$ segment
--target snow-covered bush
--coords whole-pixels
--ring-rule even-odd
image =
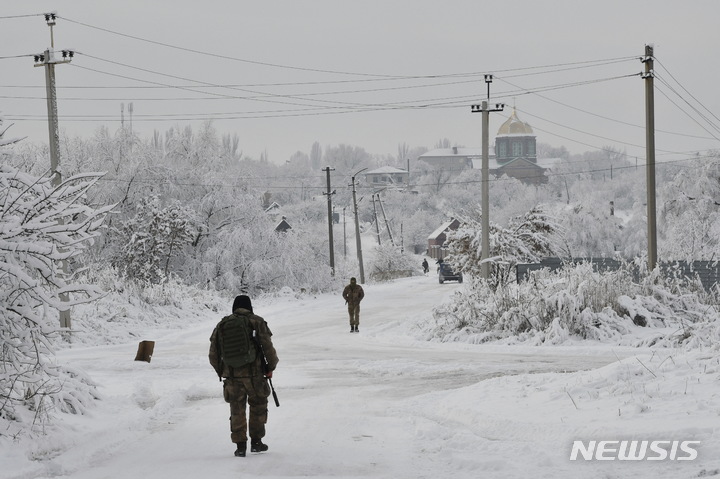
[[[207,319],[208,314],[220,316],[231,307],[233,297],[220,295],[215,291],[186,284],[174,275],[161,284],[150,284],[144,281],[129,279],[121,276],[114,267],[107,266],[88,269],[79,274],[83,281],[99,286],[105,293],[103,297],[92,303],[76,306],[73,310],[73,323],[72,342],[57,344],[58,348],[82,345],[88,346],[134,342],[140,339],[156,339],[157,331],[186,328],[190,325]]]
[[[399,247],[386,243],[376,247],[368,265],[368,270],[371,278],[375,280],[382,280],[393,279],[397,277],[408,276],[418,272],[420,266],[417,262],[417,257],[406,252],[401,252]]]
[[[704,342],[694,331],[702,331],[707,338],[716,338],[720,333],[720,315],[718,309],[703,302],[710,296],[699,294],[688,280],[681,279],[672,274],[662,275],[659,269],[637,281],[637,267],[629,263],[617,271],[601,273],[594,271],[591,263],[568,264],[556,271],[541,270],[533,272],[528,280],[518,284],[510,283],[493,291],[483,281],[472,279],[448,302],[435,309],[433,322],[424,326],[426,337],[448,341],[464,338],[476,342],[513,338],[522,341],[559,343],[573,337],[596,340],[618,340],[635,327],[659,328],[673,326],[673,333],[669,335],[665,332],[649,336],[643,344],[677,344],[689,341]],[[708,335],[708,324],[714,324],[713,333]]]
[[[92,383],[82,374],[54,363],[52,340],[58,333],[57,311],[98,298],[103,293],[96,287],[82,284],[62,271],[63,263],[72,262],[93,239],[111,207],[95,209],[85,204],[86,193],[101,175],[89,174],[69,178],[57,186],[52,186],[50,178],[41,178],[21,172],[6,165],[0,165],[0,431],[19,431],[42,423],[53,410],[75,413],[81,413],[94,396]]]

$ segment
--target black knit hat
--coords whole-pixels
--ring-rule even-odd
[[[253,311],[251,300],[248,296],[244,295],[240,295],[235,298],[232,308],[233,312],[239,308],[242,308],[248,310],[252,313]]]

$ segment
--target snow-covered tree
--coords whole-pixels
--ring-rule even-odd
[[[514,280],[514,267],[519,262],[537,262],[543,257],[557,254],[556,236],[561,228],[544,211],[541,206],[537,206],[526,214],[512,219],[505,229],[491,222],[489,231],[490,249],[488,256],[491,260],[491,273],[489,281],[493,288]],[[480,212],[474,217],[463,218],[461,227],[447,235],[448,253],[447,261],[456,266],[460,271],[477,278],[481,276],[482,242],[482,224]]]
[[[63,273],[62,264],[73,261],[94,238],[111,207],[94,208],[86,204],[87,191],[99,178],[100,174],[88,174],[72,177],[54,187],[49,178],[32,176],[7,165],[0,165],[0,430],[17,431],[40,423],[54,410],[76,413],[82,412],[94,395],[91,382],[80,373],[54,363],[52,342],[58,331],[57,311],[98,298],[102,293],[95,287],[83,284]]]
[[[624,234],[622,220],[618,217],[610,214],[610,208],[604,204],[600,207],[583,202],[561,210],[556,215],[563,226],[563,239],[566,250],[565,255],[576,258],[589,257],[612,257],[621,250],[622,238]]]
[[[137,214],[123,225],[120,237],[123,244],[114,264],[129,277],[155,284],[162,282],[168,276],[170,263],[173,258],[180,256],[185,248],[197,237],[200,226],[193,211],[176,201],[172,201],[169,205],[163,206],[158,196],[151,196],[142,200],[137,207]]]
[[[371,156],[361,147],[344,144],[338,144],[340,145],[327,147],[324,153],[324,160],[326,164],[335,168],[341,174],[350,174],[362,168],[371,166]]]
[[[663,241],[659,241],[659,251],[661,258],[669,260],[718,260],[720,255],[720,152],[716,151],[699,160],[697,165],[690,167],[676,167],[672,180],[661,185],[658,194],[660,201],[658,213],[659,232]]]

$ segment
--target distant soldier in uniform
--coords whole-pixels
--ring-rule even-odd
[[[248,430],[251,441],[251,452],[263,452],[268,450],[268,446],[261,441],[265,434],[268,411],[268,397],[271,391],[266,378],[271,378],[278,362],[278,358],[271,339],[272,333],[263,318],[254,314],[250,298],[244,294],[235,298],[232,308],[233,314],[224,318],[214,329],[210,339],[209,360],[220,378],[225,378],[223,389],[224,400],[230,404],[231,441],[236,444],[235,456],[245,457],[247,448]],[[246,418],[246,405],[249,405],[249,422]]]
[[[350,333],[359,332],[358,326],[359,326],[360,303],[364,297],[364,291],[362,287],[356,283],[356,278],[352,277],[350,281],[350,284],[345,287],[342,295],[345,300],[348,307],[349,319],[351,328]]]

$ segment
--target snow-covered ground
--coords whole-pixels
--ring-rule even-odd
[[[152,363],[134,362],[137,342],[92,347],[81,343],[58,353],[59,360],[89,373],[98,384],[102,400],[85,416],[61,416],[45,436],[13,442],[0,435],[0,477],[10,479],[65,477],[76,479],[131,478],[287,478],[291,477],[374,478],[688,478],[720,475],[720,441],[715,431],[720,427],[720,358],[716,352],[636,349],[592,342],[579,342],[556,346],[508,346],[420,341],[416,324],[427,322],[433,308],[460,286],[454,283],[439,284],[433,275],[366,286],[359,334],[350,334],[344,303],[339,294],[297,297],[292,294],[255,302],[255,312],[269,321],[280,362],[273,379],[282,406],[271,405],[267,430],[268,453],[236,459],[229,436],[229,408],[222,398],[221,385],[207,360],[208,339],[215,324],[226,311],[196,315],[181,329],[168,328],[169,318],[153,319],[154,330],[133,322],[137,338],[157,341]],[[573,441],[632,440],[700,441],[696,460],[570,461]],[[113,320],[107,328],[122,329],[129,321]],[[126,309],[123,313],[127,318],[148,314]],[[96,314],[107,313],[96,305]]]

